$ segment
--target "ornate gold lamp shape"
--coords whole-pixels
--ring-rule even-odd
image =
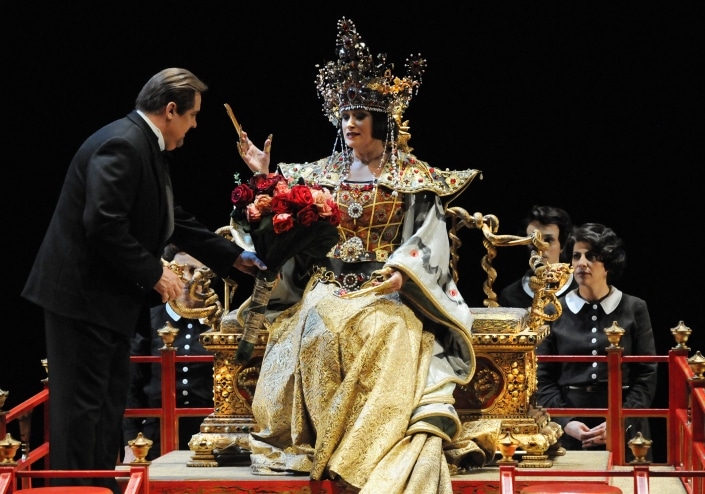
[[[47,379],[48,377],[49,372],[48,363],[48,359],[44,358],[46,359],[41,359],[41,364],[45,371],[47,375]]]
[[[1,412],[7,397],[8,397],[9,393],[9,391],[7,391],[0,389],[0,412]]]
[[[689,349],[686,344],[692,331],[689,327],[684,324],[684,321],[681,320],[676,327],[671,328],[671,332],[675,339],[677,344],[673,349]]]
[[[689,378],[691,380],[705,380],[704,372],[705,374],[705,358],[698,350],[695,355],[687,359],[688,364],[695,375]]]
[[[21,444],[21,442],[12,438],[10,433],[7,433],[5,438],[0,442],[0,454],[2,458],[0,465],[14,465],[18,464],[13,460]]]
[[[170,322],[167,321],[165,325],[157,331],[158,335],[163,339],[164,345],[161,349],[174,349],[173,344],[174,341],[179,332],[179,329],[172,326]]]
[[[502,459],[498,460],[497,463],[504,464],[513,464],[518,462],[512,458],[515,453],[520,443],[520,441],[512,435],[511,431],[506,431],[498,438],[498,449],[502,455]]]
[[[631,439],[628,444],[635,458],[629,463],[650,463],[645,458],[645,457],[653,442],[654,441],[644,438],[641,432],[637,432],[634,438]]]
[[[618,325],[617,321],[613,321],[613,323],[610,327],[604,328],[604,332],[607,336],[608,340],[610,343],[610,349],[618,348],[622,337],[625,332],[625,330]]]
[[[145,438],[142,432],[139,432],[136,438],[132,440],[128,441],[128,445],[131,449],[136,459],[130,463],[132,464],[150,464],[151,462],[145,459],[153,443],[153,441],[147,438]]]

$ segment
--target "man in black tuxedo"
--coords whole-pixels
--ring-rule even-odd
[[[187,132],[196,126],[196,120],[207,85],[189,71],[181,68],[167,68],[152,76],[137,96],[135,109],[126,116],[99,129],[80,146],[69,167],[56,208],[21,296],[44,308],[47,355],[50,377],[50,465],[52,469],[114,469],[122,443],[121,426],[129,385],[130,341],[137,327],[149,328],[149,307],[175,299],[182,293],[183,281],[160,260],[165,245],[170,242],[197,258],[222,277],[227,277],[233,267],[250,274],[267,267],[257,257],[207,228],[192,215],[174,204],[167,160],[164,153],[182,146]],[[121,492],[115,479],[55,479],[55,485],[91,484],[108,486],[117,494]]]

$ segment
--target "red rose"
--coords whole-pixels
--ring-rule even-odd
[[[297,222],[304,226],[309,226],[318,220],[319,216],[317,207],[313,203],[301,209],[297,212],[296,217]]]
[[[289,192],[289,189],[288,184],[285,180],[281,180],[276,183],[272,195],[284,194]]]
[[[252,201],[254,197],[254,192],[248,185],[242,184],[234,188],[231,194],[231,200],[233,204],[237,207],[243,207]]]
[[[262,212],[257,207],[254,203],[252,203],[246,206],[246,216],[248,223],[255,223],[261,221]]]
[[[275,233],[282,233],[287,231],[293,228],[294,224],[294,219],[292,215],[288,213],[284,213],[282,214],[277,214],[273,215],[272,220],[273,229]]]
[[[290,201],[295,205],[298,210],[314,203],[313,196],[308,186],[304,185],[295,185],[291,188],[290,195]]]
[[[252,204],[263,214],[269,214],[271,211],[271,207],[272,197],[268,195],[262,194],[258,194],[260,195],[255,196],[254,200]]]
[[[293,211],[293,206],[290,201],[290,194],[278,194],[273,197],[271,203],[271,210],[273,214],[280,214],[289,213]]]
[[[280,181],[285,180],[283,176],[278,174],[274,174],[266,175],[261,173],[253,175],[249,182],[250,186],[255,190],[257,194],[263,194],[272,195],[273,192],[276,186]]]

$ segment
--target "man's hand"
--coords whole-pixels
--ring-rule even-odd
[[[233,266],[237,269],[243,272],[255,276],[258,270],[266,270],[267,268],[266,264],[258,258],[254,252],[247,251],[243,251],[241,255],[236,260]]]
[[[165,303],[171,300],[174,300],[182,294],[184,286],[184,283],[177,274],[172,271],[168,266],[163,266],[163,274],[153,288],[161,295],[162,302]]]

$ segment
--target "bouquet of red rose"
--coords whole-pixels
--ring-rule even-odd
[[[268,269],[257,272],[254,287],[235,361],[239,363],[246,363],[251,357],[258,331],[263,325],[266,307],[279,272],[287,260],[301,254],[314,258],[324,257],[338,241],[337,227],[340,220],[340,213],[333,197],[327,189],[313,185],[307,185],[302,179],[290,184],[282,174],[255,174],[247,183],[238,183],[231,193],[233,208],[231,218],[245,233],[249,233],[257,256],[267,264]]]

